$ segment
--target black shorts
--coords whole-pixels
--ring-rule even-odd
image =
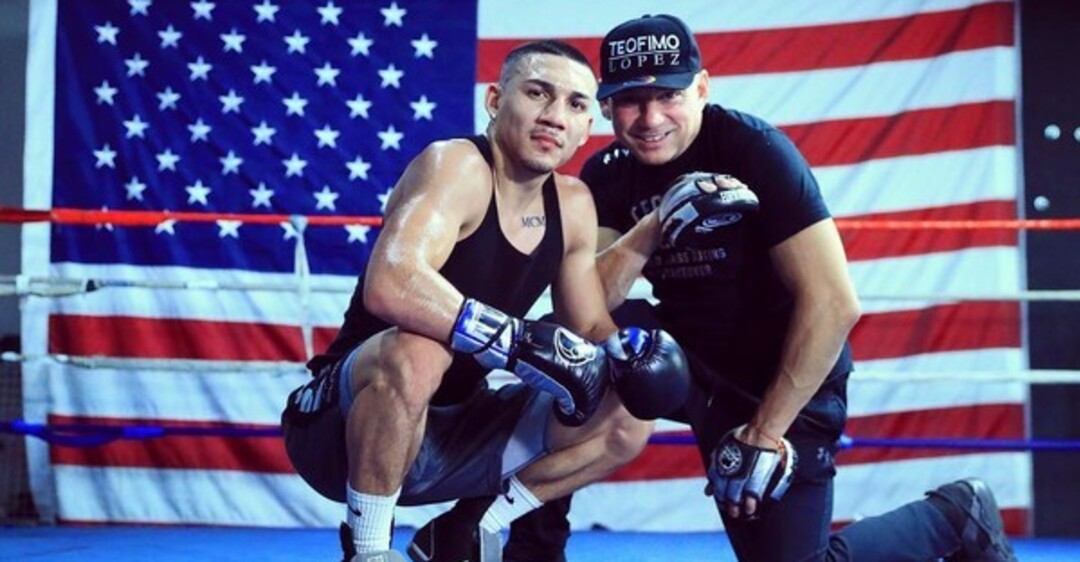
[[[483,385],[465,401],[452,405],[429,406],[426,429],[417,457],[404,480],[398,505],[420,505],[464,497],[500,494],[508,478],[547,453],[547,431],[552,413],[553,397],[518,382],[493,389]],[[314,379],[290,393],[281,422],[287,454],[300,476],[322,496],[345,503],[348,463],[345,442],[345,418],[352,401],[348,376],[358,348],[340,360],[323,368]]]

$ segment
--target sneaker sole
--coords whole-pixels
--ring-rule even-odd
[[[991,538],[990,556],[972,560],[977,562],[981,560],[992,561],[998,560],[993,554],[1003,557],[1007,562],[1018,562],[1003,532],[1004,526],[997,503],[989,487],[981,480],[972,478],[961,481],[971,488],[979,504],[979,517],[976,521],[977,525]]]

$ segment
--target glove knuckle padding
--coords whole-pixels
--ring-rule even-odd
[[[705,249],[716,247],[724,227],[740,221],[744,214],[758,211],[759,203],[756,194],[747,187],[721,188],[711,191],[702,188],[701,182],[715,182],[713,173],[693,172],[679,176],[662,197],[659,208],[659,216],[663,243],[670,247],[683,247]]]
[[[712,485],[717,501],[739,505],[745,497],[752,497],[761,502],[780,500],[790,485],[797,459],[794,449],[786,439],[781,439],[779,448],[775,450],[756,447],[738,440],[733,436],[742,428],[736,428],[724,436],[710,455],[710,461],[707,475]]]
[[[578,427],[588,421],[598,408],[607,387],[609,376],[603,350],[558,325],[546,322],[526,322],[522,337],[508,363],[507,368],[531,386],[554,396],[556,400],[555,413],[561,424]]]
[[[690,378],[688,362],[682,349],[670,334],[661,330],[651,330],[642,349],[636,351],[626,360],[612,359],[612,371],[616,390],[627,410],[637,418],[647,420],[655,419],[670,413],[683,405],[689,392]]]

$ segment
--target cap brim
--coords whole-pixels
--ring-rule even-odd
[[[613,83],[601,83],[598,88],[597,99],[602,100],[608,98],[617,93],[629,89],[647,87],[670,89],[685,89],[691,85],[698,73],[698,71],[683,73],[641,77],[626,81]]]

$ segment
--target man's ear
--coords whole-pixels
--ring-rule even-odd
[[[706,69],[702,69],[699,73],[697,88],[698,88],[698,93],[701,99],[708,101],[710,88],[710,81],[708,72]]]
[[[485,95],[485,109],[488,114],[490,119],[494,119],[498,111],[499,104],[501,101],[501,88],[496,84],[493,83],[488,85]]]
[[[610,97],[600,102],[600,109],[602,116],[606,119],[610,121],[612,117],[611,116],[611,106]]]

